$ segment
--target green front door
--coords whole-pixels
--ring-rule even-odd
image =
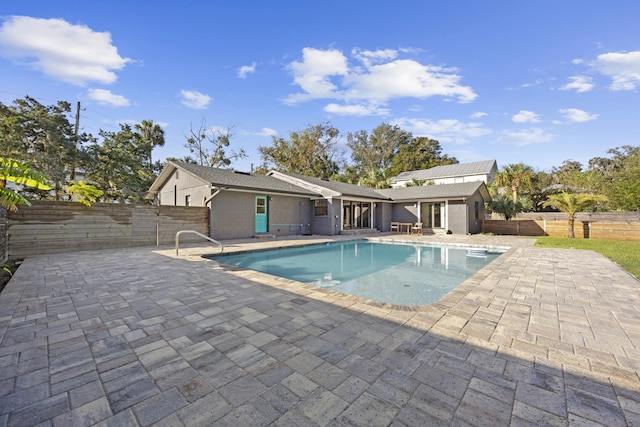
[[[256,196],[255,201],[255,233],[265,233],[268,231],[267,222],[267,196]]]

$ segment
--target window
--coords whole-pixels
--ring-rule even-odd
[[[327,216],[328,214],[328,203],[326,199],[319,199],[314,201],[314,215],[317,216]]]
[[[475,201],[475,219],[479,219],[479,202],[477,201]]]
[[[256,198],[256,214],[265,214],[266,212],[266,198],[261,197],[257,197],[259,198]]]
[[[185,206],[190,206],[191,198],[191,196],[190,195],[186,195],[185,198]]]

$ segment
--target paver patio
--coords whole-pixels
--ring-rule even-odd
[[[254,272],[228,268],[197,256],[213,250],[211,246],[189,245],[177,258],[172,247],[153,247],[72,253],[28,258],[0,296],[0,425],[192,426],[227,425],[336,426],[517,425],[640,425],[640,282],[599,254],[587,251],[534,248],[532,239],[450,235],[413,237],[421,241],[482,245],[511,246],[510,250],[437,303],[411,310],[378,304]],[[281,246],[320,240],[316,236],[285,240],[224,242],[228,252],[264,246]]]

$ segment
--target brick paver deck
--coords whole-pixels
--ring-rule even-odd
[[[596,252],[534,248],[530,239],[451,235],[414,237],[419,240],[512,247],[509,251],[437,303],[411,310],[378,304],[254,272],[229,269],[197,256],[213,247],[191,245],[177,258],[172,248],[143,248],[72,253],[28,258],[0,296],[0,426],[89,426],[195,426],[223,425],[339,426],[514,425],[640,425],[640,282]],[[226,252],[263,246],[281,246],[319,239],[310,237],[287,240],[227,242]]]

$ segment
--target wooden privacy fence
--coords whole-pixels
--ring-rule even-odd
[[[0,265],[5,263],[8,258],[8,216],[7,211],[4,207],[0,206]]]
[[[581,213],[577,215],[574,227],[575,238],[583,238],[632,241],[640,241],[640,213]],[[532,213],[524,215],[520,215],[514,220],[498,220],[492,219],[483,221],[483,232],[505,235],[536,236],[549,236],[568,237],[568,220],[566,214],[548,213]]]
[[[20,206],[18,211],[8,213],[8,250],[10,258],[22,258],[30,255],[69,252],[74,251],[156,245],[171,245],[175,243],[175,233],[181,230],[190,229],[209,236],[209,210],[205,207],[189,207],[113,204],[95,204],[89,207],[73,202],[34,201],[31,206]],[[185,236],[183,241],[199,242],[203,240],[196,236]]]

